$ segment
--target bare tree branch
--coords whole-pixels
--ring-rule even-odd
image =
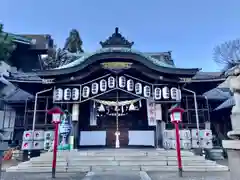
[[[240,39],[236,39],[224,43],[215,47],[214,50],[213,57],[214,61],[218,64],[223,65],[224,69],[225,70],[230,68],[238,64],[240,64]]]

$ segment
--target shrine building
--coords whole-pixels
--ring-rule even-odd
[[[5,62],[4,67],[8,69],[2,75],[2,115],[5,122],[12,122],[11,126],[2,130],[5,139],[20,145],[23,132],[30,129],[41,130],[53,130],[52,117],[46,112],[53,107],[58,106],[72,115],[74,143],[74,148],[91,147],[115,147],[116,139],[116,132],[119,132],[119,139],[120,147],[162,147],[162,131],[173,128],[169,115],[169,110],[172,106],[177,104],[185,110],[180,128],[185,129],[198,128],[214,128],[213,124],[219,120],[218,114],[213,111],[222,102],[209,99],[204,93],[216,87],[226,79],[218,72],[202,72],[200,67],[186,68],[179,68],[175,66],[171,51],[161,52],[140,52],[134,49],[134,43],[126,39],[116,28],[112,35],[105,40],[100,42],[100,48],[94,52],[88,53],[81,50],[77,52],[70,52],[64,49],[61,53],[61,62],[59,66],[52,68],[46,68],[41,56],[52,51],[53,47],[51,36],[15,35],[17,48],[8,62]],[[197,99],[197,107],[193,103]]]

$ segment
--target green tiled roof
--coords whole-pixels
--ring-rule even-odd
[[[92,56],[103,53],[118,52],[122,52],[133,53],[141,56],[144,57],[150,61],[154,64],[158,66],[173,68],[174,68],[174,65],[168,64],[165,62],[161,61],[146,54],[129,48],[120,47],[113,47],[109,48],[102,48],[93,53],[82,53],[80,57],[74,61],[70,63],[57,68],[55,69],[62,69],[74,67],[82,63],[86,60]]]
[[[3,32],[3,36],[4,35],[8,34],[10,38],[11,37],[13,40],[13,41],[21,43],[30,44],[31,43],[31,39],[29,38],[24,37],[19,35],[17,35],[10,33]]]

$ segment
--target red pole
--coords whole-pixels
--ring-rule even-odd
[[[181,152],[180,142],[179,127],[178,122],[174,122],[176,134],[176,147],[177,155],[178,165],[179,177],[182,177],[182,167]]]
[[[55,178],[56,172],[56,167],[57,153],[58,139],[58,131],[59,123],[54,123],[55,125],[54,140],[53,154],[52,167],[52,178]]]

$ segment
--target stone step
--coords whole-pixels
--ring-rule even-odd
[[[84,151],[59,151],[57,158],[57,172],[65,172],[67,167],[69,172],[76,172],[99,171],[118,170],[122,171],[126,170],[139,171],[141,170],[146,171],[177,171],[177,158],[175,149],[171,151],[161,150],[124,150],[120,149],[116,150],[112,149],[106,149],[108,150]],[[192,152],[188,151],[182,151],[182,162],[184,170],[188,171],[223,171],[228,170],[228,167],[217,165],[216,162],[207,160],[202,156],[195,156]],[[17,172],[51,172],[53,152],[48,152],[43,154],[39,157],[33,158],[27,162],[21,163],[17,166],[6,169],[6,171]]]
[[[146,166],[142,165],[144,166],[70,166],[66,171],[66,167],[62,166],[57,167],[56,171],[59,172],[80,172],[99,171],[111,171],[116,170],[125,171],[165,171],[163,172],[170,171],[177,171],[179,167],[175,166]],[[183,166],[183,171],[187,172],[192,171],[205,172],[212,171],[210,172],[219,171],[228,171],[228,167],[219,165],[215,165],[217,166],[208,166],[210,167],[202,166]],[[27,168],[21,167],[12,167],[5,170],[8,172],[51,172],[51,167],[31,167]]]
[[[40,172],[50,172],[52,171],[52,167],[32,167],[28,168],[18,167],[13,167],[6,169],[6,172],[37,172],[35,173]],[[66,167],[62,166],[63,167],[58,167],[56,168],[56,172],[67,172],[65,171],[70,172],[87,172],[91,171],[91,167],[89,166],[74,167],[68,168],[66,171]]]
[[[222,171],[227,171],[229,170],[228,167],[219,165],[213,166],[184,166],[183,164],[183,171],[188,172],[193,171],[206,172],[211,171],[209,172],[219,171],[217,172]],[[173,172],[178,171],[178,166],[164,166],[166,167],[162,166],[141,166],[141,170],[144,171],[175,171]]]
[[[109,166],[142,166],[144,165],[149,166],[153,165],[154,166],[167,166],[165,165],[172,166],[176,166],[178,165],[177,161],[142,161],[138,160],[132,161],[97,161],[91,160],[93,161],[80,161],[82,162],[75,161],[61,162],[57,162],[57,166],[62,166],[66,167],[68,163],[69,166],[92,166],[97,165],[102,166],[100,165]],[[215,166],[216,164],[216,162],[210,161],[182,161],[183,166],[184,165],[195,166]],[[30,162],[26,163],[23,163],[19,164],[19,167],[51,167],[52,163],[51,162],[37,163]]]
[[[198,160],[205,160],[205,157],[203,156],[195,156],[191,157],[183,157],[180,159],[185,160],[189,160],[193,161]],[[175,160],[178,158],[176,157],[167,157],[167,160]]]
[[[148,152],[146,153],[148,157],[149,156],[177,156],[177,155],[176,151],[168,151],[164,152]],[[189,156],[191,157],[195,156],[193,152],[187,151],[181,151],[181,156]]]
[[[213,161],[209,161],[205,160],[207,161],[182,161],[183,166],[184,165],[191,166],[204,166],[202,165],[207,166],[215,166],[217,163]],[[167,161],[167,165],[170,166],[177,166],[178,164],[178,162],[176,161]]]
[[[121,158],[130,159],[146,158],[153,159],[175,159],[178,157],[176,156],[161,155],[155,156],[151,156],[143,155],[145,156],[137,155],[130,155],[132,156],[125,155],[121,155],[121,154],[114,156],[116,155],[107,155],[89,156],[75,156],[71,154],[67,155],[57,155],[57,159],[67,159],[65,158],[72,159],[80,159],[78,160],[90,159],[94,158],[95,159],[123,159]],[[40,159],[48,160],[53,158],[53,154],[50,154],[46,156],[41,156],[33,158],[31,159],[35,160]],[[194,160],[195,158],[200,159],[206,159],[202,156],[180,156],[184,159],[190,159]]]
[[[58,156],[57,161],[60,161],[59,162],[68,160],[71,161],[80,161],[97,160],[95,161],[102,160],[108,161],[121,160],[128,160],[130,161],[141,160],[145,161],[144,160],[163,161],[166,161],[167,159],[168,158],[163,156],[155,157],[148,157],[136,156],[134,157],[59,157]],[[38,163],[45,162],[51,162],[52,160],[52,158],[48,158],[36,157],[38,158],[33,158],[29,161],[34,162],[40,162]],[[177,159],[175,158],[174,158],[172,159]]]
[[[108,156],[100,157],[102,156],[96,157],[79,157],[67,156],[69,157],[58,156],[57,159],[58,162],[65,162],[66,160],[71,161],[80,161],[97,160],[95,161],[102,160],[108,161],[119,160],[117,161],[123,160],[136,161],[134,160],[150,161],[148,160],[155,161],[173,161],[177,159],[176,157],[157,156],[137,156],[131,157],[125,156],[113,157],[114,156],[106,157]],[[32,162],[37,163],[52,162],[52,157],[47,157],[49,158],[43,157],[36,157],[29,160]],[[194,157],[182,157],[182,160],[194,161],[198,161],[203,160],[204,162],[205,158],[202,156],[196,156]]]
[[[161,152],[155,151],[134,151],[130,152],[106,151],[87,152],[75,151],[59,151],[58,154],[58,156],[66,156],[70,154],[73,156],[77,157],[88,156],[102,157],[109,156],[119,157],[120,156],[131,156],[129,157],[136,156],[177,156],[176,151],[159,151]],[[194,155],[195,154],[189,151],[182,151],[181,154],[183,156],[189,156],[193,157]],[[52,156],[52,152],[49,152],[41,154],[41,157],[47,157]]]
[[[91,171],[95,172],[100,171],[117,171],[115,170],[120,171],[139,171],[141,170],[141,166],[92,166],[91,169]]]
[[[93,160],[91,160],[86,161],[80,161],[82,162],[76,161],[69,161],[69,164],[74,165],[84,165],[88,166],[97,165],[115,166],[119,165],[119,162],[117,161],[109,161],[101,160],[103,161],[98,160],[98,161]],[[28,164],[24,164],[22,165],[29,166],[37,166],[35,167],[40,166],[38,167],[46,166],[50,165],[50,167],[52,163],[51,162],[47,163],[34,163],[32,162]],[[57,165],[65,165],[67,164],[66,160],[65,162],[57,162]]]

